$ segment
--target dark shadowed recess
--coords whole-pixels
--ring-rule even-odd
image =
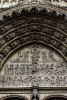
[[[46,99],[47,100],[67,100],[66,98],[60,97],[53,97]]]
[[[14,97],[10,97],[5,99],[3,100],[26,100],[24,98]]]

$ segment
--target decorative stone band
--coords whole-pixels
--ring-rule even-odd
[[[5,0],[7,1],[3,0],[0,0],[0,8],[4,8],[4,9],[13,7],[14,6],[19,5],[21,3],[24,5],[28,4],[26,5],[31,4],[29,5],[34,4],[41,4],[48,3],[58,6],[67,7],[67,2],[64,0],[65,1],[60,0],[56,1],[58,0],[54,1],[56,0],[13,0],[15,1],[11,0]]]
[[[60,7],[52,5],[49,3],[43,1],[43,3],[33,3],[29,4],[31,3],[25,4],[21,3],[13,7],[11,7],[8,9],[3,10],[2,8],[0,11],[0,19],[2,19],[3,15],[12,15],[10,14],[14,11],[18,11],[19,13],[22,9],[26,9],[29,10],[34,7],[38,8],[38,10],[41,9],[45,9],[49,12],[56,11],[57,14],[62,14],[60,15],[65,14],[67,17],[67,9],[63,7]],[[42,0],[40,0],[40,1],[41,1]]]

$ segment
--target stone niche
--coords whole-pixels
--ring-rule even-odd
[[[50,49],[42,46],[36,45],[29,45],[31,46],[27,46],[22,49],[13,55],[4,65],[1,71],[0,76],[0,86],[1,88],[16,87],[14,88],[19,87],[32,87],[32,85],[35,85],[41,87],[67,87],[67,70],[66,63],[60,56],[59,57],[57,53]]]

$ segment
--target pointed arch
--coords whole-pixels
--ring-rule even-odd
[[[1,35],[0,42],[1,40],[0,46],[1,50],[0,48],[0,56],[1,68],[3,64],[10,54],[15,50],[21,46],[22,46],[30,42],[31,43],[35,41],[35,42],[39,42],[45,44],[50,47],[57,51],[65,60],[66,62],[67,60],[67,32],[66,34],[67,30],[67,23],[65,22],[63,18],[64,18],[62,15],[60,20],[57,15],[53,16],[54,11],[52,14],[52,12],[47,13],[47,11],[45,9],[37,11],[39,10],[35,8],[32,8],[30,11],[26,10],[22,10],[21,13],[17,12],[13,12],[12,15],[12,17],[8,16],[4,16],[4,20],[5,24],[4,23],[0,26],[1,30],[0,28]],[[61,20],[62,18],[63,20]]]

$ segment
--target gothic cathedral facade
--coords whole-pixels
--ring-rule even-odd
[[[22,2],[17,5],[16,6],[5,9],[1,9],[0,14],[0,100],[67,100],[67,8],[55,6],[43,0],[28,0],[26,1],[24,0],[23,4]]]

